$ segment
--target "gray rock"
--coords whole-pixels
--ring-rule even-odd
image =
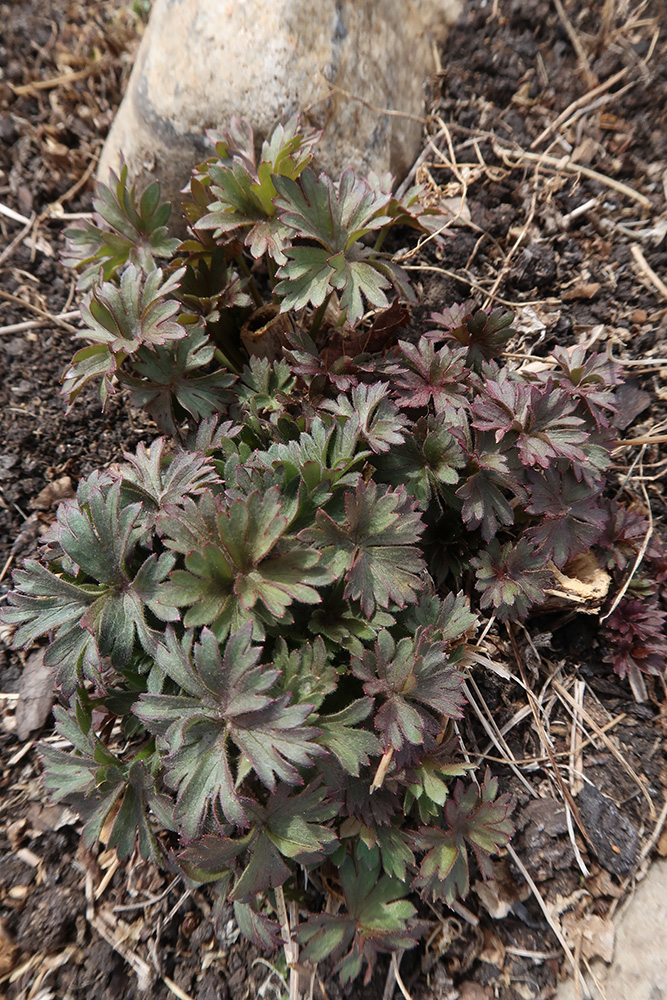
[[[652,865],[646,878],[636,886],[626,908],[615,919],[615,944],[613,961],[609,967],[599,960],[592,963],[597,985],[584,972],[588,993],[581,983],[578,991],[571,979],[560,985],[555,1000],[663,1000],[667,1000],[667,954],[666,939],[667,917],[667,860],[660,859]]]
[[[270,0],[155,0],[127,90],[103,150],[97,176],[106,182],[110,169],[118,171],[122,155],[132,177],[140,186],[159,179],[165,198],[178,204],[178,192],[187,184],[192,167],[206,157],[212,148],[205,134],[207,129],[227,129],[233,115],[248,119],[259,139],[266,137],[277,119],[301,112],[303,122],[325,130],[317,150],[315,166],[336,176],[346,167],[405,175],[418,154],[421,142],[425,82],[434,69],[434,45],[443,41],[460,8],[460,0]],[[382,114],[378,109],[398,110],[403,116]]]

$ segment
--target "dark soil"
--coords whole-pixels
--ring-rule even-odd
[[[442,72],[434,87],[429,128],[441,156],[427,146],[416,177],[459,207],[466,180],[465,205],[442,251],[428,245],[411,262],[423,296],[411,319],[415,331],[427,325],[430,313],[472,294],[480,303],[488,294],[517,311],[520,335],[512,350],[542,356],[557,344],[586,343],[635,363],[622,398],[621,436],[636,439],[661,428],[667,396],[660,381],[667,369],[650,361],[667,357],[667,303],[636,254],[660,277],[667,263],[667,16],[658,0],[648,0],[639,17],[614,15],[626,4],[564,4],[589,63],[583,67],[555,7],[546,0],[469,0],[441,55]],[[10,570],[34,552],[58,502],[93,468],[102,468],[156,433],[149,421],[116,397],[104,414],[92,389],[66,414],[58,382],[75,349],[76,320],[53,320],[75,307],[72,276],[60,265],[65,214],[90,211],[90,172],[126,81],[141,21],[121,0],[25,0],[0,4],[0,204],[35,222],[9,251],[24,226],[0,213],[0,403],[5,420],[0,448],[0,588],[10,589]],[[18,739],[15,711],[25,660],[0,643],[0,747],[0,994],[11,1000],[53,997],[109,999],[186,996],[202,1000],[280,997],[279,980],[238,935],[231,911],[213,931],[211,896],[138,862],[120,865],[112,852],[89,851],[81,842],[76,817],[63,807],[46,805],[33,741],[52,732],[50,719],[28,738]],[[587,783],[576,799],[582,826],[573,839],[590,876],[584,880],[569,836],[559,783],[529,717],[508,730],[507,742],[523,776],[520,780],[473,720],[467,721],[466,745],[489,756],[489,764],[516,801],[514,851],[544,897],[575,923],[587,913],[611,915],[653,830],[667,787],[664,693],[656,682],[641,705],[600,660],[594,618],[563,611],[538,619],[516,652],[491,632],[497,655],[515,675],[524,667],[538,692],[549,675],[571,692],[574,678],[586,681],[585,709],[599,727],[607,726],[625,765],[600,741],[583,749]],[[477,883],[461,912],[424,913],[435,925],[428,947],[403,955],[400,974],[413,1000],[514,1000],[552,996],[563,955],[522,874],[508,855],[485,892]],[[526,699],[521,687],[490,672],[475,678],[499,728],[510,723]],[[665,498],[658,444],[643,451],[644,483],[658,533],[664,533]],[[387,958],[367,985],[344,989],[321,969],[314,996],[386,999]],[[548,691],[554,759],[567,762],[571,720],[560,699]],[[530,145],[572,103],[625,68],[626,75],[605,92],[604,103],[589,98],[542,141]],[[638,449],[618,452],[619,487],[646,504],[636,481],[626,475]],[[588,176],[557,162],[566,156],[588,170]],[[52,82],[68,72],[87,74],[72,82]],[[42,325],[12,331],[5,328],[38,319]],[[53,81],[43,89],[25,89],[33,81]]]

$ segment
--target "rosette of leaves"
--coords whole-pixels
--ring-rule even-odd
[[[466,349],[467,364],[476,371],[480,370],[483,363],[499,357],[514,333],[512,326],[514,317],[512,313],[501,309],[489,311],[475,308],[471,303],[452,306],[440,313],[435,312],[431,314],[431,319],[437,324],[437,328],[430,332],[431,337],[463,345]]]
[[[191,187],[195,204],[207,202],[207,210],[195,222],[195,231],[212,231],[215,240],[228,239],[235,233],[244,234],[244,242],[255,259],[267,253],[276,264],[286,263],[284,249],[290,237],[291,230],[280,217],[274,202],[277,195],[276,177],[285,177],[295,182],[312,158],[312,148],[321,135],[316,130],[299,128],[298,118],[294,117],[285,124],[277,125],[269,138],[263,142],[260,154],[256,157],[254,132],[247,121],[234,118],[230,130],[221,137],[211,134],[216,143],[216,158],[211,158],[197,170]],[[196,214],[190,211],[190,220]]]
[[[659,675],[664,672],[667,653],[667,636],[665,632],[667,613],[659,608],[654,601],[624,598],[605,621],[602,634],[606,647],[604,657],[606,661],[612,663],[614,671],[622,678],[629,676],[636,686],[643,688],[640,678],[640,674]]]
[[[141,447],[122,464],[83,480],[46,535],[42,556],[18,570],[3,620],[15,628],[17,646],[46,641],[62,698],[56,725],[73,749],[45,750],[46,784],[83,813],[88,843],[105,829],[123,856],[137,843],[145,857],[169,857],[194,882],[211,882],[220,911],[231,900],[240,928],[263,948],[280,941],[277,893],[303,890],[302,870],[327,874],[317,881],[337,902],[295,928],[306,963],[330,956],[344,982],[371,968],[379,952],[412,946],[425,928],[415,914],[414,895],[450,902],[467,892],[473,869],[488,878],[492,856],[510,837],[509,801],[489,776],[480,782],[462,756],[454,725],[465,709],[463,681],[477,609],[504,622],[524,622],[552,585],[554,569],[591,550],[610,571],[624,574],[643,550],[656,574],[652,588],[638,578],[602,634],[619,642],[616,669],[630,677],[656,669],[664,643],[657,549],[646,548],[647,520],[605,494],[619,371],[603,357],[558,349],[543,373],[519,368],[501,356],[512,330],[510,316],[464,306],[443,312],[434,335],[366,351],[359,332],[353,358],[334,353],[304,307],[320,309],[335,295],[351,323],[393,290],[409,295],[403,276],[379,248],[387,228],[418,214],[391,196],[387,178],[317,177],[307,169],[313,139],[291,124],[275,132],[257,155],[249,129],[236,122],[194,181],[190,220],[211,216],[162,271],[155,263],[164,250],[155,199],[115,192],[114,209],[129,219],[116,227],[136,250],[115,244],[112,212],[90,253],[108,270],[93,279],[83,312],[91,345],[77,355],[65,382],[71,400],[90,379],[102,376],[104,393],[118,380],[175,440]],[[297,310],[293,348],[277,361],[245,357],[238,343],[221,339],[252,291],[240,238],[252,254],[265,253],[280,268],[274,290],[284,309]]]
[[[277,177],[275,182],[279,197],[275,200],[281,220],[291,233],[291,242],[284,247],[285,261],[278,270],[275,294],[281,298],[281,311],[298,310],[309,304],[315,307],[324,307],[334,292],[339,294],[340,307],[348,322],[354,326],[365,313],[364,299],[374,307],[387,307],[386,291],[393,287],[398,294],[408,299],[415,298],[407,274],[387,256],[361,242],[368,234],[385,230],[394,220],[384,212],[391,199],[391,194],[356,177],[351,170],[346,170],[336,185],[325,173],[318,176],[306,169],[298,183],[287,177]]]
[[[139,197],[135,185],[128,185],[128,167],[123,165],[118,176],[111,170],[109,185],[98,182],[93,205],[95,214],[93,222],[84,221],[80,228],[71,228],[66,231],[67,247],[63,262],[78,273],[77,288],[81,291],[88,290],[96,281],[101,271],[103,281],[110,281],[116,273],[129,262],[145,273],[154,268],[157,260],[171,258],[181,242],[168,236],[167,223],[171,213],[171,205],[160,200],[160,188],[157,182],[151,183]]]
[[[458,658],[474,620],[463,599],[417,599],[427,580],[419,553],[420,515],[404,489],[377,485],[354,470],[355,455],[369,455],[372,421],[355,422],[341,399],[295,441],[279,441],[280,426],[271,424],[277,439],[265,449],[246,450],[241,426],[202,427],[198,440],[210,453],[166,450],[164,441],[127,458],[126,465],[80,484],[76,500],[62,506],[47,543],[46,563],[32,562],[19,572],[5,620],[17,626],[17,643],[52,634],[47,660],[59,665],[62,694],[72,694],[71,708],[58,711],[58,729],[72,741],[73,751],[44,751],[48,785],[83,812],[89,842],[113,816],[111,840],[125,856],[136,840],[147,857],[161,858],[174,834],[180,838],[180,864],[191,879],[214,882],[218,893],[234,902],[239,920],[250,935],[266,944],[272,935],[266,892],[293,884],[299,868],[316,868],[327,857],[338,872],[348,907],[330,925],[316,917],[298,930],[312,958],[332,953],[344,980],[352,978],[382,950],[413,945],[422,929],[408,897],[417,884],[419,848],[410,840],[424,821],[437,823],[447,798],[447,780],[463,771],[450,742],[441,748],[438,736],[464,708]],[[388,749],[392,755],[384,788],[373,795],[370,815],[362,805]],[[300,492],[323,488],[318,506],[304,507],[305,526],[293,531]],[[335,629],[312,611],[347,608]],[[130,739],[123,750],[111,746],[116,721]],[[360,862],[365,874],[353,892],[350,874]]]
[[[143,273],[133,264],[128,264],[119,281],[98,281],[80,306],[85,328],[78,336],[92,341],[92,345],[77,352],[63,378],[63,392],[70,406],[88,382],[101,377],[101,395],[103,403],[113,389],[111,379],[128,356],[137,354],[141,347],[156,348],[187,336],[187,330],[174,316],[179,310],[179,303],[171,297],[185,271],[180,270],[163,279],[163,272],[158,267]]]

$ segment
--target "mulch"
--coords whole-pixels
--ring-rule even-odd
[[[557,0],[470,0],[440,55],[441,70],[432,88],[424,149],[412,173],[453,216],[445,245],[425,244],[407,263],[422,294],[411,318],[413,332],[427,327],[430,312],[468,298],[505,305],[518,316],[512,352],[530,364],[559,344],[610,352],[626,367],[619,435],[626,444],[614,454],[618,490],[652,518],[655,533],[665,538],[664,433],[667,426],[667,239],[667,15],[658,0],[576,3]],[[321,968],[313,996],[383,1000],[402,994],[417,1000],[534,1000],[551,997],[563,969],[609,956],[613,916],[656,852],[666,854],[665,689],[657,678],[641,704],[601,660],[595,617],[566,604],[532,620],[511,644],[505,631],[491,628],[483,643],[489,667],[473,671],[473,702],[462,734],[471,753],[488,763],[515,800],[516,834],[491,883],[476,882],[464,904],[425,911],[434,931],[423,947],[402,955],[397,982],[387,959],[381,960],[369,986],[344,989]],[[72,276],[60,264],[64,229],[91,208],[91,176],[132,64],[147,5],[112,0],[0,2],[0,402],[4,423],[0,449],[0,588],[7,593],[13,568],[33,553],[58,504],[90,470],[106,466],[155,436],[155,427],[120,394],[104,414],[92,389],[66,415],[58,381],[76,347],[77,309]],[[260,955],[240,938],[231,914],[214,935],[211,896],[133,858],[122,865],[113,852],[83,846],[76,815],[46,800],[39,779],[38,740],[56,741],[39,651],[17,655],[7,629],[0,638],[0,995],[12,1000],[89,997],[130,1000],[147,993],[156,1000],[281,997],[280,960]]]

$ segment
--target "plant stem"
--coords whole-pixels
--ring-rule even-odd
[[[383,244],[390,227],[393,223],[388,223],[380,230],[377,237],[373,248],[375,252],[379,252]]]
[[[264,304],[263,300],[256,285],[254,278],[251,273],[243,254],[239,254],[236,258],[239,267],[248,280],[248,287],[255,303],[258,308]]]
[[[298,971],[294,968],[297,959],[296,950],[296,946],[292,940],[290,926],[282,886],[277,886],[275,890],[276,906],[277,914],[281,929],[286,963],[290,971],[290,1000],[298,1000],[298,992],[299,980]]]
[[[329,293],[317,309],[313,317],[310,333],[311,338],[314,340],[318,333],[332,293]]]

